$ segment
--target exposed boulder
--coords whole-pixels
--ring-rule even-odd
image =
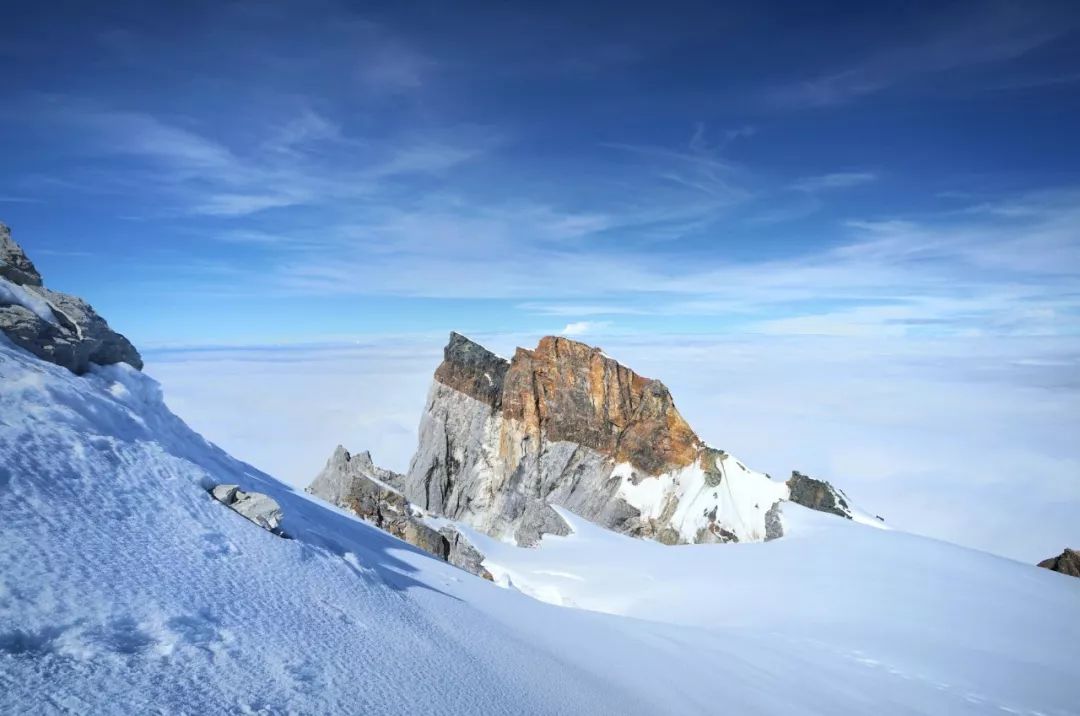
[[[1037,566],[1067,575],[1075,577],[1080,577],[1080,552],[1069,548],[1065,548],[1061,555],[1041,561]]]
[[[843,492],[832,486],[829,482],[813,478],[794,470],[791,477],[787,482],[791,501],[812,509],[833,514],[850,519],[852,518],[851,508]]]
[[[78,297],[44,288],[40,275],[22,250],[11,238],[9,229],[0,223],[0,328],[13,343],[43,359],[65,367],[77,374],[85,373],[92,362],[101,365],[125,362],[141,370],[144,364],[138,351],[124,336],[110,329],[107,322],[87,303]]]
[[[255,524],[279,536],[285,536],[281,529],[281,524],[283,517],[282,510],[276,501],[267,495],[261,493],[241,491],[237,485],[222,484],[214,487],[210,492],[214,499],[220,502]]]

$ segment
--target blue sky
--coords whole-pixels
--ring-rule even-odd
[[[333,341],[376,334],[418,332],[628,333],[937,336],[1077,335],[1080,328],[1080,11],[1074,3],[796,3],[554,4],[316,3],[26,3],[8,8],[0,34],[1,139],[0,212],[54,287],[83,295],[139,345]]]

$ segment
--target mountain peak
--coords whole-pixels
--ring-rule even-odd
[[[520,545],[534,545],[544,533],[567,534],[569,526],[549,505],[557,504],[602,525],[634,536],[654,538],[667,543],[763,540],[783,533],[773,505],[787,496],[787,486],[744,468],[725,453],[707,447],[677,410],[670,392],[662,382],[640,375],[593,346],[561,336],[543,336],[533,349],[518,348],[508,361],[458,333],[451,333],[442,364],[437,369],[421,422],[418,449],[400,485],[404,495],[421,509],[466,523],[496,537],[513,537]],[[733,482],[725,490],[718,487],[724,480]]]

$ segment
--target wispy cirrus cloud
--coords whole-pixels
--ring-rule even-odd
[[[77,153],[94,157],[127,158],[135,164],[97,172],[92,181],[81,182],[92,191],[116,193],[135,186],[156,190],[170,212],[214,216],[244,216],[275,208],[324,204],[332,201],[370,197],[393,186],[396,181],[443,174],[487,152],[501,140],[493,133],[468,126],[434,131],[401,131],[379,141],[347,137],[337,124],[307,107],[282,118],[261,118],[231,144],[203,130],[199,122],[187,117],[164,117],[144,112],[118,110],[78,98],[54,96],[29,103],[19,111],[32,115],[44,126],[58,126],[78,134]]]
[[[792,184],[792,188],[798,191],[812,193],[829,190],[850,188],[872,183],[878,180],[878,176],[875,172],[837,172],[803,178]]]
[[[638,159],[641,166],[662,182],[690,190],[697,195],[698,204],[714,211],[739,204],[751,198],[754,194],[747,186],[747,170],[724,156],[724,150],[734,140],[755,135],[756,130],[750,127],[741,127],[724,133],[722,141],[714,143],[708,140],[705,123],[697,123],[690,138],[684,147],[672,147],[608,142],[601,145],[606,148],[625,153]]]
[[[526,302],[517,305],[518,309],[532,314],[550,316],[598,316],[621,315],[647,315],[652,312],[647,309],[631,307],[626,305],[593,303],[589,304],[571,303]]]
[[[841,171],[801,177],[769,191],[745,168],[728,161],[699,127],[682,148],[607,144],[606,148],[632,160],[612,180],[617,188],[586,210],[567,207],[567,202],[494,196],[490,186],[479,189],[447,180],[475,159],[487,157],[500,140],[474,132],[400,133],[379,144],[352,136],[339,123],[310,109],[267,122],[243,142],[209,137],[195,122],[81,104],[53,122],[67,122],[81,130],[85,152],[129,157],[118,185],[104,188],[119,192],[135,183],[156,189],[172,211],[211,217],[253,217],[282,207],[320,207],[331,212],[313,220],[265,221],[208,232],[225,242],[263,252],[255,270],[230,273],[234,285],[215,285],[214,290],[301,296],[375,296],[516,301],[536,315],[562,315],[578,323],[597,315],[707,316],[762,332],[879,333],[885,335],[936,332],[1044,333],[1076,330],[1078,297],[1068,288],[1080,265],[1078,190],[1020,194],[935,215],[850,218],[833,228],[844,240],[806,254],[735,258],[707,244],[711,235],[738,242],[737,224],[720,222],[738,203],[794,191],[809,196],[816,212],[826,195],[876,182],[876,171]],[[693,243],[679,240],[690,231],[698,238]]]
[[[838,105],[939,74],[985,67],[1017,59],[1076,30],[1076,20],[1067,11],[1055,12],[1045,5],[1008,3],[992,1],[966,6],[959,12],[947,11],[932,15],[915,38],[888,42],[847,66],[774,88],[767,94],[770,103],[782,107],[821,107]],[[1000,76],[989,80],[985,86],[990,89],[1002,87]],[[1036,81],[1038,77],[1027,76],[1026,82]]]
[[[516,213],[488,214],[481,224],[446,211],[430,217],[414,214],[394,228],[393,251],[335,254],[332,260],[290,261],[287,271],[275,279],[277,289],[302,293],[388,295],[460,299],[514,299],[529,313],[577,318],[608,315],[722,317],[748,330],[775,333],[898,335],[935,333],[1042,334],[1080,331],[1080,297],[1073,286],[1080,277],[1080,240],[1075,189],[1052,193],[1016,197],[962,212],[915,219],[847,220],[847,241],[829,250],[783,259],[734,261],[711,256],[706,260],[674,250],[658,258],[656,251],[610,250],[579,245],[570,250],[542,239],[545,229],[520,222]],[[478,259],[485,268],[481,280],[462,282],[447,277],[474,276]],[[381,244],[380,230],[372,228],[370,235]]]

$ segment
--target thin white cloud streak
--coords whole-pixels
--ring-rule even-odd
[[[836,172],[801,179],[793,184],[792,188],[798,191],[813,193],[815,192],[855,187],[872,183],[879,179],[874,172]]]
[[[940,14],[934,18],[934,24],[921,37],[887,46],[845,68],[823,73],[807,79],[776,88],[769,93],[768,100],[779,107],[820,107],[842,104],[929,76],[1013,60],[1049,43],[1075,29],[1075,19],[1048,14],[1045,7],[1005,2],[987,2],[964,8],[962,13]],[[1000,77],[994,77],[986,85],[988,89],[1000,88]]]
[[[599,332],[610,329],[614,324],[609,321],[575,321],[567,324],[560,332],[561,335],[575,337],[579,337]]]
[[[663,380],[670,387],[679,408],[703,439],[740,457],[747,464],[781,479],[794,469],[830,479],[862,507],[884,515],[891,525],[1032,562],[1050,555],[1079,538],[1074,517],[1080,506],[1080,450],[1074,436],[1080,431],[1080,345],[1075,338],[982,338],[916,339],[789,337],[734,339],[645,335],[611,336],[600,331],[587,339],[640,373]],[[168,403],[196,428],[234,454],[298,486],[306,485],[340,442],[351,450],[371,449],[377,462],[404,471],[416,444],[416,428],[429,382],[446,337],[370,339],[364,346],[314,347],[299,346],[241,350],[148,352],[148,373],[162,381]],[[494,350],[507,354],[517,345],[532,347],[540,335],[475,336]]]
[[[561,303],[527,302],[518,305],[517,308],[532,314],[551,316],[583,316],[606,315],[649,315],[651,311],[620,305],[588,304],[575,303],[565,304]]]
[[[307,205],[325,205],[344,200],[371,199],[386,193],[398,181],[443,174],[490,151],[502,140],[491,131],[465,126],[435,131],[402,131],[390,137],[363,141],[344,136],[337,125],[307,107],[279,119],[264,120],[250,129],[246,146],[234,148],[201,132],[186,118],[166,119],[147,113],[116,110],[74,98],[54,96],[22,108],[42,123],[77,133],[79,140],[78,152],[101,157],[126,156],[142,161],[144,166],[102,173],[84,185],[88,190],[114,193],[153,190],[175,212],[216,216],[245,216],[273,208]]]
[[[740,204],[753,198],[753,193],[747,186],[747,178],[745,170],[722,156],[722,151],[730,141],[738,137],[752,135],[753,131],[739,130],[735,135],[728,135],[725,142],[714,146],[706,141],[704,125],[698,124],[685,149],[673,149],[666,147],[608,142],[600,146],[627,154],[644,163],[644,169],[658,179],[681,188],[690,189],[702,196],[704,211],[713,212]]]

